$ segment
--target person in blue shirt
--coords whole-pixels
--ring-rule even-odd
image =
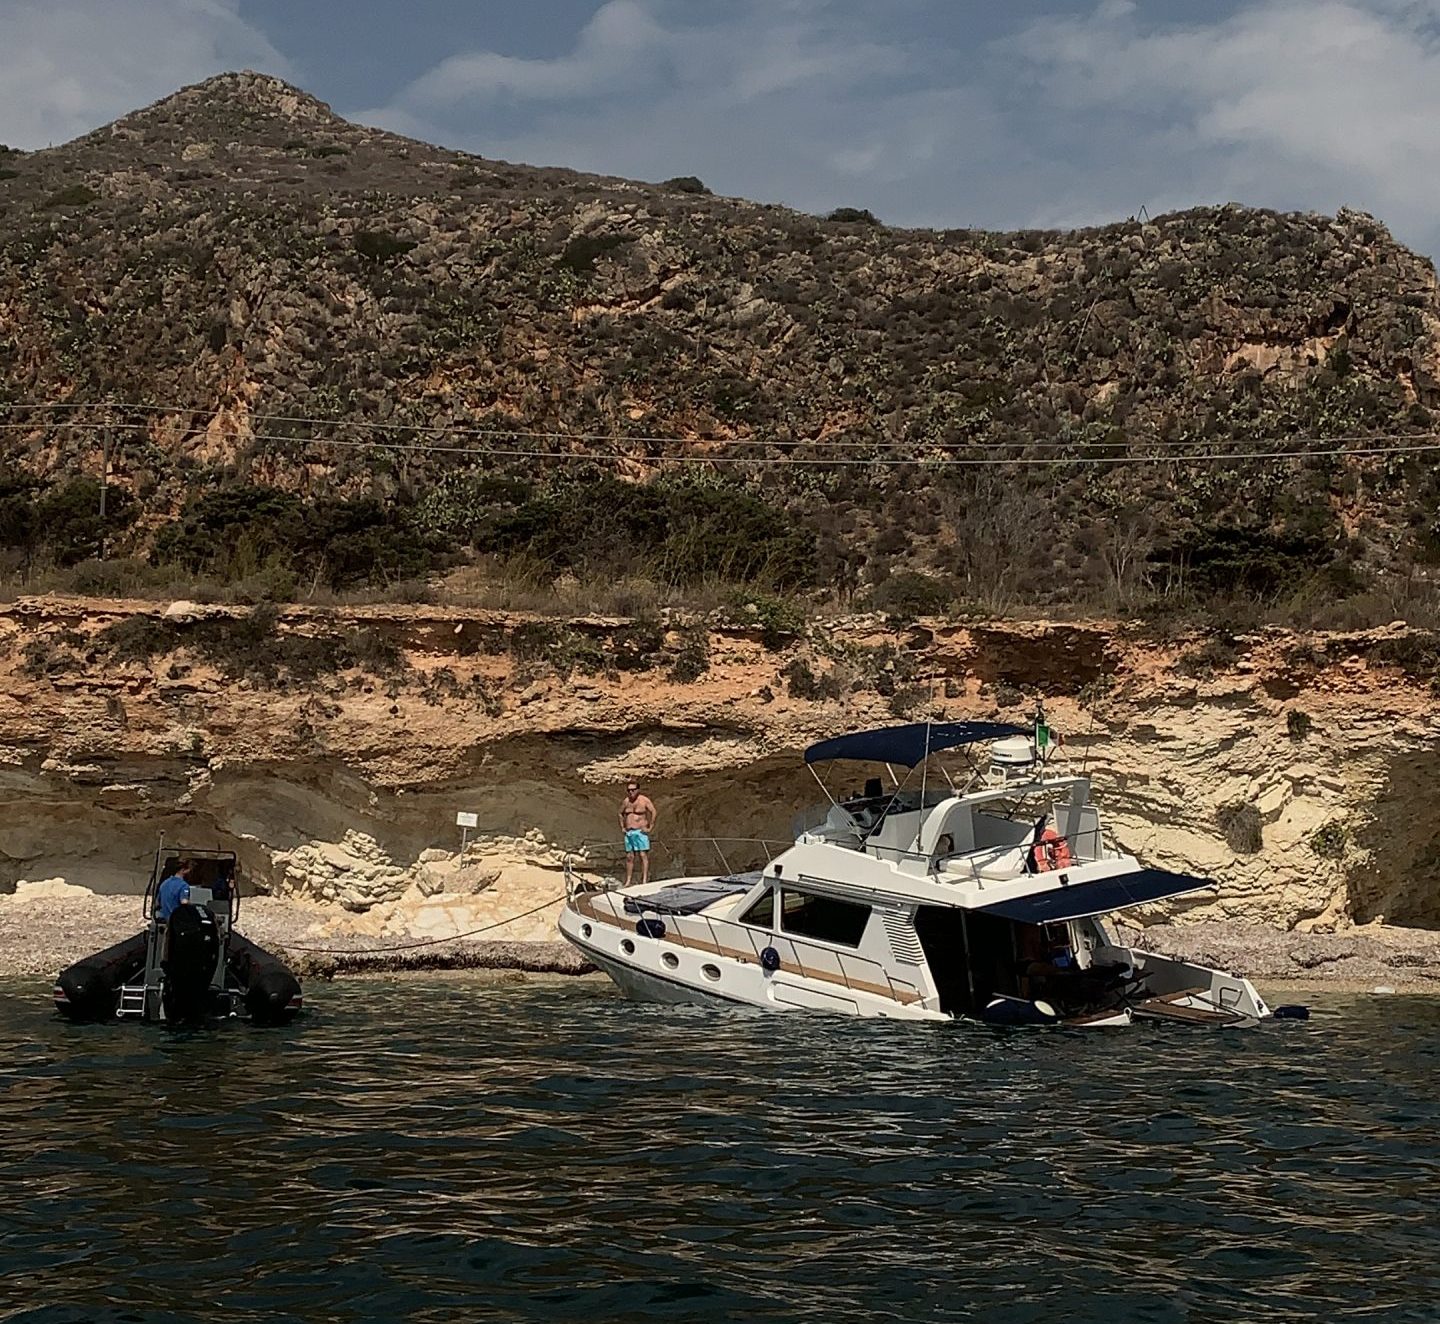
[[[176,872],[162,881],[157,894],[157,904],[159,916],[162,921],[168,922],[178,906],[190,903],[189,877],[192,867],[191,860],[181,860],[176,867]]]

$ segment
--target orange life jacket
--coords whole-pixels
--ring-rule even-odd
[[[1035,872],[1046,872],[1070,867],[1073,862],[1073,856],[1067,841],[1053,828],[1047,827],[1042,833],[1040,838],[1031,849]]]

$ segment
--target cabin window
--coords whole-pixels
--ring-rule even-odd
[[[767,888],[745,912],[740,918],[742,923],[765,929],[774,929],[774,889]]]
[[[845,946],[858,947],[863,937],[871,912],[870,906],[847,901],[785,889],[782,893],[781,927],[787,933]]]

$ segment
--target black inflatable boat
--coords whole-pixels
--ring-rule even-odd
[[[300,982],[278,959],[235,931],[241,899],[234,853],[168,848],[161,844],[144,898],[145,929],[131,938],[81,960],[60,973],[53,992],[57,1010],[75,1020],[135,1019],[181,1023],[244,1015],[259,1025],[286,1023],[303,1008]],[[162,883],[174,877],[183,880],[162,889]]]

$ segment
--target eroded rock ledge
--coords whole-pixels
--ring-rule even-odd
[[[823,622],[792,633],[762,619],[556,622],[537,617],[428,607],[283,610],[268,636],[227,655],[226,632],[245,609],[31,598],[0,610],[0,888],[55,877],[106,894],[139,889],[157,839],[237,849],[252,884],[275,897],[326,903],[359,934],[447,937],[540,907],[492,936],[510,942],[549,939],[567,853],[602,871],[615,867],[614,806],[624,776],[642,774],[661,807],[657,867],[703,869],[747,854],[745,839],[787,840],[793,813],[818,797],[797,753],[821,736],[918,714],[1024,719],[1039,697],[1066,738],[1063,758],[1094,773],[1097,796],[1120,843],[1158,865],[1206,872],[1221,883],[1219,893],[1147,917],[1329,932],[1357,921],[1440,927],[1440,816],[1430,684],[1436,641],[1400,625],[1359,634],[1298,636],[1277,630],[1225,641],[1157,637],[1116,624],[920,622],[895,629],[874,616]],[[1249,805],[1257,835],[1238,852],[1219,825],[1221,810]],[[481,823],[462,862],[455,811],[475,811]]]

